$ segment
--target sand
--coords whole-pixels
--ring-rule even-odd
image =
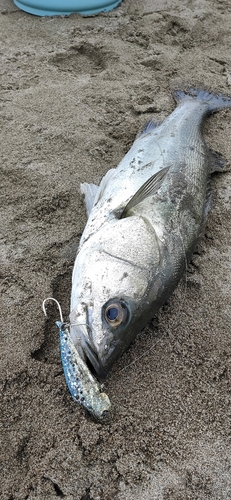
[[[68,17],[39,18],[18,10],[11,0],[0,0],[1,63],[1,224],[3,228],[1,243],[1,469],[1,500],[52,500],[58,497],[68,500],[142,500],[231,499],[231,297],[231,170],[231,110],[220,112],[209,119],[205,131],[207,143],[227,159],[226,173],[214,175],[212,181],[213,197],[212,206],[196,252],[187,273],[171,298],[116,364],[105,382],[105,389],[115,409],[112,421],[105,426],[95,422],[85,410],[72,400],[65,383],[60,358],[58,331],[54,323],[59,318],[55,306],[49,306],[47,321],[41,309],[42,300],[51,295],[61,302],[64,318],[68,319],[72,268],[80,237],[86,222],[85,208],[79,191],[80,181],[98,183],[108,169],[116,166],[131,145],[139,129],[150,119],[162,120],[176,107],[170,89],[184,82],[231,95],[231,52],[230,41],[231,9],[229,0],[124,0],[120,7],[109,13],[87,18],[75,14]]]

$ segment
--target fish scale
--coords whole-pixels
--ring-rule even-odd
[[[156,313],[171,295],[186,269],[187,263],[191,258],[200,233],[207,208],[208,182],[211,172],[222,169],[225,161],[208,149],[203,137],[203,125],[207,116],[218,110],[231,107],[231,99],[220,94],[215,95],[203,90],[190,89],[186,91],[174,91],[174,96],[178,104],[175,110],[160,124],[149,122],[116,169],[109,170],[98,186],[84,183],[81,187],[86,203],[88,220],[81,239],[73,270],[71,300],[70,331],[62,328],[62,324],[58,323],[60,334],[63,365],[68,386],[73,396],[95,416],[102,416],[102,396],[93,373],[99,378],[106,376],[118,358],[126,350],[137,334]],[[105,399],[109,409],[109,400]]]

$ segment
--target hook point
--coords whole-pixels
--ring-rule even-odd
[[[49,300],[51,300],[55,302],[59,310],[60,318],[60,320],[63,324],[63,317],[61,307],[59,303],[56,299],[52,297],[49,297],[45,299],[44,300],[42,304],[42,308],[45,316],[47,317],[47,314],[45,306],[45,302]]]

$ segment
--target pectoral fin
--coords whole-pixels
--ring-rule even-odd
[[[148,179],[140,188],[130,200],[123,210],[121,215],[120,218],[125,218],[130,210],[137,205],[147,198],[154,195],[158,191],[161,186],[170,167],[165,167]]]
[[[86,183],[82,183],[80,187],[81,189],[81,193],[84,195],[86,210],[88,218],[91,211],[95,201],[96,196],[98,192],[99,188],[97,185],[93,184]]]
[[[116,169],[114,168],[108,171],[105,175],[101,181],[100,185],[98,186],[94,184],[82,183],[80,187],[81,187],[81,191],[85,198],[85,202],[87,215],[89,218],[89,215],[94,205],[96,205],[100,199],[103,195],[105,189],[109,181],[110,181],[114,174]]]

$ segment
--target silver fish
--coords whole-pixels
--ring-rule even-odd
[[[177,285],[195,248],[202,225],[205,213],[208,188],[208,178],[213,171],[222,169],[224,162],[218,155],[209,150],[203,139],[202,126],[207,116],[220,109],[231,107],[231,99],[220,94],[214,95],[206,91],[191,89],[187,92],[175,90],[174,95],[178,105],[162,124],[149,123],[116,169],[109,170],[98,187],[93,184],[83,184],[81,188],[85,197],[88,220],[81,239],[73,271],[70,320],[71,326],[70,333],[79,354],[99,377],[105,377],[116,359],[121,355],[138,333],[166,301]]]

